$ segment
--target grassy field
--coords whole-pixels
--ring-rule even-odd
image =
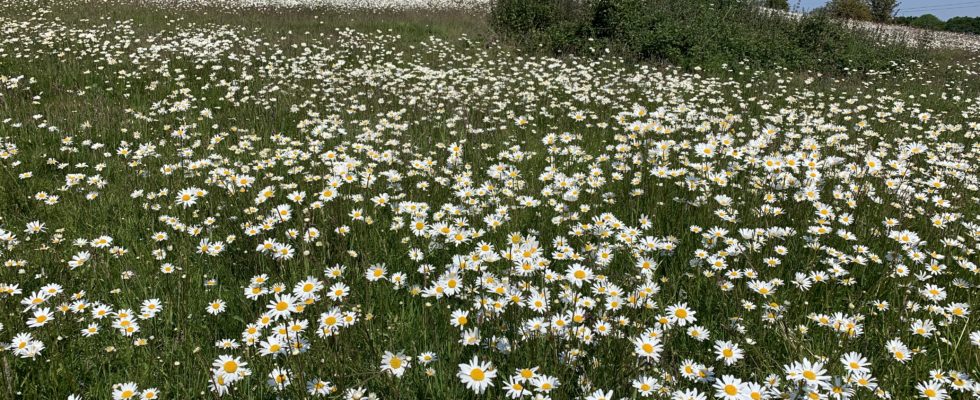
[[[551,58],[499,43],[479,10],[196,6],[162,2],[17,0],[0,4],[0,332],[3,345],[0,399],[362,398],[405,399],[515,398],[840,399],[980,398],[980,329],[974,309],[980,302],[980,178],[980,57],[957,52],[955,60],[898,60],[886,70],[840,75],[735,65],[710,73],[603,56]]]

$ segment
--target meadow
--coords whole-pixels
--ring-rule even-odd
[[[393,0],[361,2],[150,0],[14,0],[0,4],[0,399],[673,399],[980,399],[980,330],[975,309],[980,303],[980,55],[968,48],[941,57],[895,60],[882,69],[837,73],[733,63],[703,69],[629,60],[597,47],[582,54],[554,57],[515,46],[492,33],[483,2]]]

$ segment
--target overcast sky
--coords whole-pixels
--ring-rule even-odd
[[[975,17],[980,16],[980,0],[899,0],[899,15],[919,15],[931,13],[943,19],[947,19],[956,16],[968,16]],[[789,0],[791,6],[798,6],[805,10],[809,10],[820,6],[826,3],[826,0]]]

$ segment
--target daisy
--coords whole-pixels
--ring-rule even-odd
[[[892,355],[895,360],[904,363],[908,362],[911,358],[911,352],[901,340],[896,338],[891,340],[886,344],[886,348]]]
[[[707,396],[700,392],[696,389],[689,389],[683,391],[679,390],[674,392],[671,396],[671,400],[707,400]]]
[[[549,376],[543,375],[537,375],[531,382],[539,392],[548,393],[560,386],[560,383],[557,378]]]
[[[593,392],[588,396],[587,395],[586,400],[613,400],[613,390],[608,391],[604,391],[600,389]]]
[[[331,300],[338,301],[342,301],[350,292],[350,287],[341,282],[336,282],[328,289],[327,295]]]
[[[729,375],[723,375],[720,379],[715,382],[713,386],[716,391],[715,397],[727,400],[752,400],[748,393],[748,386],[739,379]]]
[[[312,379],[307,384],[307,393],[317,396],[324,396],[332,392],[336,389],[329,381],[325,381],[320,379]]]
[[[852,374],[862,373],[866,373],[870,372],[868,360],[860,354],[855,352],[850,352],[843,355],[840,360],[848,372]]]
[[[27,326],[33,328],[37,328],[43,326],[52,320],[54,316],[49,308],[40,308],[42,309],[34,310],[33,317],[27,320]]]
[[[744,351],[735,344],[731,342],[723,341],[720,340],[715,342],[714,348],[717,355],[716,360],[723,360],[726,365],[732,365],[736,363],[744,357]]]
[[[481,362],[475,355],[469,363],[463,363],[459,364],[459,371],[457,375],[460,379],[462,383],[466,385],[468,389],[472,390],[477,394],[481,394],[485,392],[488,387],[493,386],[492,380],[496,377],[496,371],[493,367],[492,363],[488,362]]]
[[[271,355],[275,357],[286,352],[287,345],[280,339],[274,336],[269,336],[266,341],[261,341],[259,345],[259,354],[265,356]]]
[[[226,303],[220,299],[216,299],[210,303],[206,309],[206,312],[213,315],[218,315],[226,310]]]
[[[387,271],[385,266],[382,264],[372,266],[366,270],[365,275],[368,281],[374,282],[376,281],[385,279]]]
[[[11,342],[7,347],[9,349],[14,351],[23,350],[27,348],[29,344],[33,341],[33,336],[29,333],[22,333],[15,335]]]
[[[280,391],[284,389],[290,385],[290,371],[281,367],[275,367],[269,374],[267,383],[276,390]]]
[[[452,314],[450,324],[455,327],[460,328],[465,326],[468,322],[468,315],[469,315],[468,311],[462,310],[455,310]]]
[[[248,364],[240,359],[241,358],[225,355],[220,355],[212,364],[213,368],[223,374],[228,375],[228,380],[233,380],[243,375],[240,370],[244,369]]]
[[[949,398],[947,391],[943,387],[942,382],[933,381],[928,382],[922,382],[916,385],[916,389],[919,393],[920,397],[932,400],[944,400]]]
[[[831,377],[826,374],[823,363],[819,362],[812,362],[807,359],[803,359],[803,361],[787,365],[785,369],[790,379],[804,382],[808,385],[815,387],[827,387]]]
[[[645,376],[632,380],[632,385],[640,394],[640,395],[645,397],[650,396],[653,392],[657,390],[661,387],[655,379],[651,377]]]
[[[432,352],[423,352],[418,356],[418,360],[422,365],[426,365],[433,362],[437,360],[436,354]]]
[[[658,338],[657,338],[644,335],[640,337],[632,339],[634,346],[634,351],[637,356],[656,361],[659,359],[660,352],[662,351],[663,347]]]
[[[694,316],[695,312],[688,307],[686,303],[679,303],[667,308],[668,317],[672,323],[675,323],[680,326],[686,326],[687,324],[696,322],[696,318]]]
[[[144,389],[142,392],[141,399],[145,400],[149,400],[158,399],[159,397],[159,393],[158,389],[154,388],[147,388],[149,389]]]
[[[289,317],[291,313],[297,311],[294,297],[289,294],[276,294],[274,299],[266,307],[272,317],[276,319],[284,319]]]
[[[99,329],[98,325],[94,323],[90,323],[87,327],[81,330],[81,334],[85,337],[90,337],[98,333]]]
[[[531,394],[532,393],[529,389],[525,388],[523,381],[517,377],[511,377],[505,382],[504,386],[507,396],[512,399],[517,399]]]
[[[121,400],[136,399],[138,394],[138,388],[136,383],[131,382],[127,383],[114,385],[113,393],[112,391],[113,400]]]
[[[411,357],[408,357],[401,353],[396,354],[386,350],[381,362],[381,371],[389,373],[396,377],[401,377],[410,365]]]

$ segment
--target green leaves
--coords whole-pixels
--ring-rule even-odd
[[[741,2],[674,1],[658,0],[552,0],[537,2],[499,0],[494,3],[490,15],[491,25],[500,36],[529,50],[559,55],[563,54],[592,55],[605,53],[604,49],[631,60],[661,61],[687,68],[701,67],[709,70],[744,62],[756,66],[780,66],[795,70],[813,70],[835,74],[856,70],[865,71],[886,68],[891,60],[902,60],[921,54],[921,50],[889,42],[866,32],[851,28],[823,13],[794,17]],[[837,0],[827,7],[831,16],[866,20],[871,19],[869,8],[862,0]],[[775,8],[785,8],[779,4],[770,4]]]

